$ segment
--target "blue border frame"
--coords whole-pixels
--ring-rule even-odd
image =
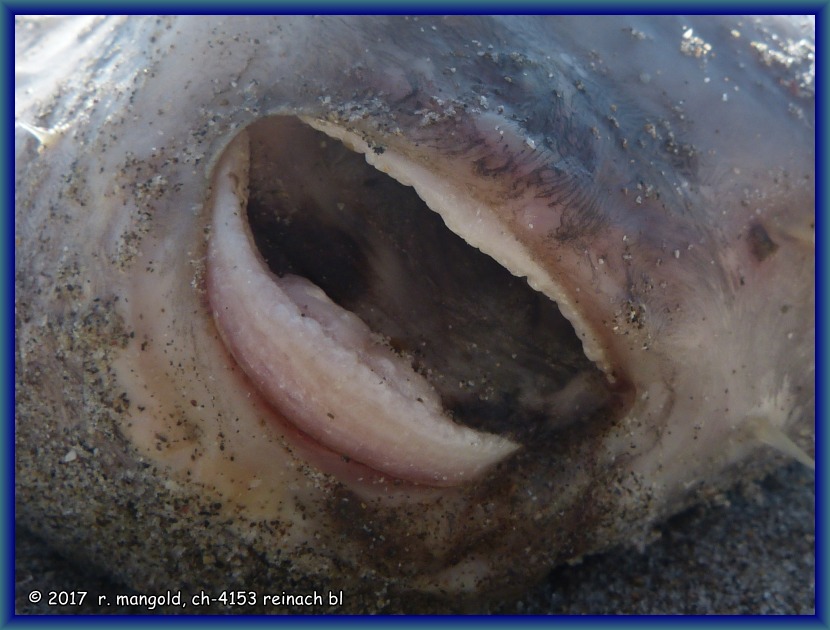
[[[3,0],[0,5],[7,18],[20,14],[85,14],[89,13],[182,14],[333,14],[341,13],[354,14],[535,14],[685,14],[813,14],[820,17],[826,10],[829,2],[818,0],[797,0],[793,3],[752,0],[733,0],[725,4],[714,0],[683,0],[673,3],[662,0],[560,0],[519,0],[513,3],[502,0],[456,0],[450,3],[437,0],[403,0],[398,3],[367,0],[335,0],[313,2],[270,0],[241,0],[237,3],[230,3],[225,0],[202,2],[187,0],[169,3],[158,0],[127,0],[118,3],[87,0],[62,2],[58,0]]]
[[[816,156],[816,228],[817,234],[816,257],[816,344],[817,348],[816,377],[816,545],[816,617],[824,626],[828,624],[828,586],[827,575],[828,559],[827,538],[819,533],[826,533],[828,528],[827,464],[820,455],[828,454],[827,393],[830,382],[825,369],[829,346],[824,325],[827,314],[827,273],[828,253],[825,246],[830,235],[830,222],[828,218],[827,178],[830,173],[827,160],[828,134],[825,116],[819,114],[816,118],[817,151]],[[816,26],[816,113],[823,114],[827,105],[828,69],[825,45],[830,21],[830,11],[825,3],[817,13]]]
[[[0,625],[28,626],[126,623],[132,626],[187,623],[212,624],[226,622],[285,624],[311,628],[334,623],[350,625],[407,625],[458,623],[493,626],[513,624],[569,626],[617,624],[662,625],[667,623],[687,625],[734,624],[828,627],[828,548],[824,534],[828,528],[827,465],[819,454],[827,453],[827,394],[830,382],[824,368],[830,347],[823,324],[827,313],[827,274],[828,252],[824,247],[830,236],[826,183],[830,178],[827,157],[827,130],[824,117],[828,74],[824,44],[830,23],[829,0],[788,4],[734,1],[726,5],[713,2],[686,2],[671,4],[651,0],[642,2],[572,1],[559,3],[525,1],[507,4],[502,1],[440,3],[435,0],[394,4],[394,8],[373,2],[286,3],[248,0],[236,4],[183,2],[172,4],[158,1],[113,3],[93,2],[18,1],[0,2],[0,27],[3,63],[0,69],[3,91],[0,141],[5,159],[0,188],[3,245],[0,249],[0,297],[3,303],[0,342],[4,386],[0,391],[0,405],[4,420],[0,445],[0,515]],[[331,617],[327,618],[192,617],[19,617],[14,615],[14,522],[10,517],[14,512],[14,320],[14,248],[13,111],[10,105],[13,92],[14,48],[14,15],[26,13],[101,13],[111,9],[121,13],[218,13],[225,9],[232,13],[399,13],[403,12],[424,13],[623,13],[779,13],[816,15],[816,109],[817,165],[816,188],[817,205],[816,334],[817,355],[816,378],[816,614],[812,617],[691,617],[578,618],[500,617],[358,618]]]
[[[2,217],[0,257],[0,299],[2,303],[2,334],[0,338],[0,359],[2,363],[2,387],[0,391],[0,408],[3,420],[0,444],[0,511],[3,515],[0,519],[0,588],[0,623],[6,623],[8,615],[13,611],[15,566],[14,561],[14,519],[9,517],[14,514],[14,349],[14,288],[14,221],[13,168],[14,160],[12,131],[14,127],[13,112],[11,105],[14,88],[13,82],[14,54],[13,16],[4,5],[0,13],[0,31],[2,39],[2,64],[0,68],[0,81],[2,85],[4,98],[0,102],[3,123],[0,127],[0,146],[3,150],[3,176],[0,180],[0,198],[2,202]]]

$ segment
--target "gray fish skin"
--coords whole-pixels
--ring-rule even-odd
[[[63,553],[104,570],[142,593],[156,589],[243,588],[262,593],[344,588],[350,611],[451,610],[535,581],[553,566],[624,542],[641,543],[654,523],[741,480],[755,478],[785,461],[774,449],[813,453],[814,427],[814,113],[812,87],[813,24],[775,18],[684,18],[238,17],[17,19],[16,28],[15,150],[16,518]],[[510,456],[473,482],[435,489],[390,482],[356,483],[350,465],[312,459],[242,374],[216,330],[205,282],[211,227],[209,201],[214,167],[239,130],[266,116],[279,114],[347,131],[370,147],[370,160],[401,158],[493,214],[504,236],[477,245],[501,263],[521,250],[576,329],[586,352],[620,392],[619,406],[567,426],[542,429]]]

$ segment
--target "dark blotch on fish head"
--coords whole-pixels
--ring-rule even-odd
[[[771,238],[764,227],[760,222],[756,222],[750,228],[747,238],[751,253],[758,262],[762,262],[777,251],[778,246]]]

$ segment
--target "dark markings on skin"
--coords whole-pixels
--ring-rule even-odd
[[[487,164],[491,161],[489,157],[481,158],[473,162],[473,169],[476,174],[483,177],[491,177],[509,172],[515,168],[514,160],[512,156],[507,156],[503,163]]]
[[[324,290],[331,299],[359,316],[437,389],[446,408],[463,424],[526,439],[537,432],[594,416],[611,404],[613,396],[600,372],[585,356],[579,339],[554,302],[531,289],[523,278],[518,278],[447,229],[439,215],[428,208],[412,189],[369,167],[363,157],[291,118],[273,117],[251,126],[252,150],[249,219],[258,248],[274,273],[303,275]],[[269,138],[279,138],[287,152],[273,145]]]
[[[750,250],[755,259],[762,262],[774,253],[778,249],[778,245],[772,240],[762,224],[756,222],[750,228],[748,235],[748,239]]]
[[[691,177],[696,176],[699,167],[698,165],[699,159],[697,149],[690,143],[680,142],[675,136],[674,132],[668,131],[664,145],[664,149],[669,155],[669,162],[677,171],[687,177]]]

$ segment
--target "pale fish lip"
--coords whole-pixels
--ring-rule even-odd
[[[334,303],[317,287],[299,276],[278,277],[270,271],[257,250],[246,217],[250,152],[248,134],[243,131],[231,142],[215,168],[210,206],[214,221],[208,253],[208,293],[216,324],[228,349],[262,395],[301,431],[341,456],[398,479],[434,486],[454,486],[477,478],[519,449],[516,443],[504,437],[458,425],[445,414],[438,393],[400,357],[377,341],[377,336],[358,318]]]

